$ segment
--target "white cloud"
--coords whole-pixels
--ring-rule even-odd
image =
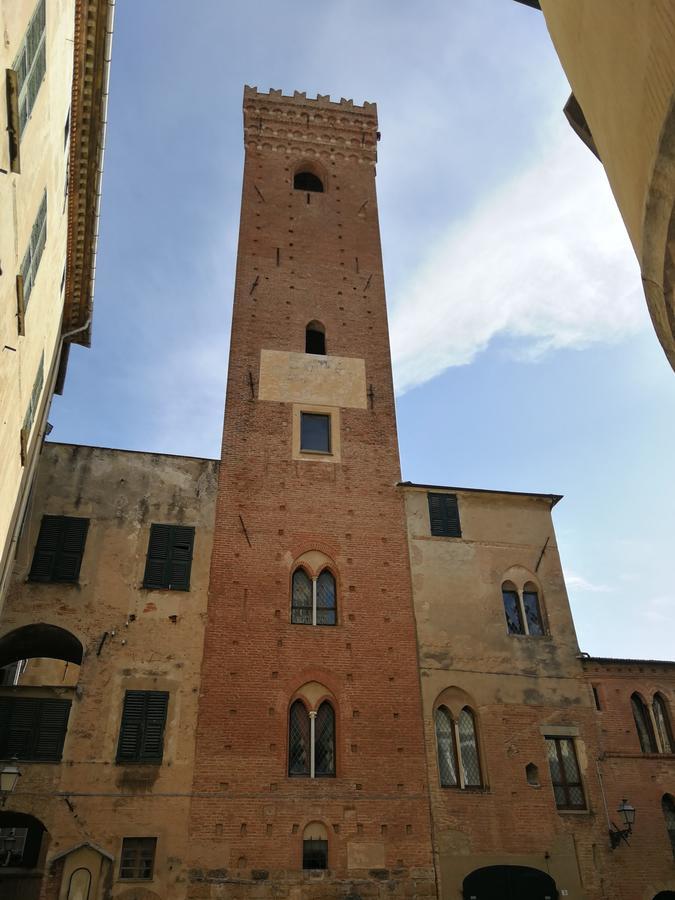
[[[579,575],[569,574],[565,578],[566,584],[568,588],[576,592],[601,593],[607,593],[612,591],[612,588],[603,584],[596,584]]]
[[[400,393],[427,381],[450,367],[470,363],[497,335],[518,338],[521,356],[531,359],[559,348],[582,349],[599,342],[616,342],[638,331],[646,321],[637,263],[600,164],[563,123],[557,126],[542,143],[536,163],[480,203],[462,221],[445,231],[407,281],[396,288],[392,305],[391,334],[396,387]]]

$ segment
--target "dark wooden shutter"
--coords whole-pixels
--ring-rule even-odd
[[[57,557],[53,580],[74,582],[78,580],[88,530],[89,520],[84,518],[68,517],[62,517],[62,535],[60,551]]]
[[[85,518],[47,515],[43,517],[28,580],[47,582],[51,581],[74,582],[78,580],[90,520]]]
[[[431,535],[439,536],[461,537],[461,529],[459,515],[457,496],[453,494],[428,493],[428,499]]]
[[[117,756],[117,762],[139,762],[156,763],[161,762],[163,751],[163,740],[168,704],[169,693],[164,692],[126,691],[124,701]]]
[[[191,566],[195,531],[194,527],[153,524],[151,528],[143,587],[179,590],[189,590]]]
[[[169,696],[167,692],[148,692],[146,696],[145,724],[141,759],[146,762],[161,762],[163,754],[163,741],[167,712]]]
[[[59,761],[62,755],[71,705],[71,701],[21,697],[2,697],[0,701],[0,757],[47,761]]]

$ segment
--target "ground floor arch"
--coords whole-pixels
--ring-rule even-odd
[[[475,870],[464,879],[463,888],[463,900],[557,900],[558,894],[555,881],[547,873],[531,867],[514,865],[494,865]]]

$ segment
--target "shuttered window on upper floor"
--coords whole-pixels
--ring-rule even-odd
[[[434,493],[429,492],[427,496],[428,500],[431,536],[459,537],[462,535],[456,494]]]
[[[145,588],[188,591],[190,587],[190,577],[195,531],[194,527],[173,525],[152,524],[151,529],[143,584]]]
[[[7,759],[16,758],[22,760],[57,762],[61,760],[71,705],[69,700],[20,697],[0,697],[0,758]]]
[[[39,0],[32,16],[13,66],[17,76],[20,133],[22,134],[30,116],[46,72],[46,0]]]
[[[125,692],[117,754],[117,763],[139,763],[156,764],[161,763],[163,755],[163,744],[169,697],[168,692],[156,691],[142,691],[130,690]]]
[[[78,582],[90,519],[77,517],[45,515],[43,517],[36,545],[29,577],[29,581],[52,582]]]
[[[42,255],[46,244],[47,234],[47,192],[45,188],[32,228],[30,236],[21,265],[23,316],[25,314],[35,282]]]

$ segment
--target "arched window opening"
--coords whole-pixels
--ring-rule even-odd
[[[320,193],[324,192],[324,187],[320,178],[315,174],[306,170],[302,170],[295,173],[294,177],[293,186],[295,190]]]
[[[534,763],[530,763],[525,766],[526,779],[528,784],[533,787],[540,787],[539,773],[538,768]]]
[[[312,624],[313,614],[313,582],[303,568],[297,568],[293,574],[292,583],[292,599],[291,622],[294,624]]]
[[[335,578],[329,569],[324,569],[317,578],[311,578],[303,568],[297,568],[293,574],[292,583],[291,623],[330,626],[337,624],[337,607]]]
[[[665,794],[662,799],[662,809],[666,823],[666,827],[670,842],[674,858],[675,856],[675,801],[671,795]]]
[[[645,753],[656,753],[657,751],[655,736],[648,708],[638,693],[634,693],[631,697],[631,702],[632,710],[642,752]]]
[[[439,771],[441,786],[446,787],[458,787],[457,768],[457,760],[454,723],[450,713],[445,707],[441,706],[435,712],[435,725]]]
[[[307,354],[322,355],[326,355],[326,349],[325,328],[319,321],[312,321],[306,327],[305,351]]]
[[[309,711],[301,700],[296,700],[291,706],[289,718],[289,775],[295,777],[335,777],[335,715],[332,705],[327,701],[322,702],[317,710]]]
[[[322,823],[314,822],[306,826],[303,833],[303,869],[327,869],[328,865],[328,839],[327,830]]]
[[[481,787],[482,781],[474,714],[468,707],[464,707],[460,713],[458,720],[460,755],[462,765],[463,787]]]
[[[73,686],[77,684],[83,656],[83,646],[75,636],[66,630],[57,626],[44,623],[36,623],[16,629],[0,638],[0,683],[4,685],[41,686]]]
[[[527,632],[529,635],[543,635],[544,631],[543,620],[540,607],[538,593],[535,585],[531,584],[526,584],[524,588],[522,597],[523,601],[524,616]]]
[[[291,705],[289,720],[289,776],[307,777],[310,775],[310,722],[309,713],[302,700],[297,700]]]
[[[329,701],[324,701],[319,707],[316,715],[315,726],[314,754],[315,758],[315,777],[335,777],[335,718],[333,709]]]
[[[521,614],[519,594],[513,585],[507,583],[502,586],[502,594],[508,634],[525,634],[523,619]]]
[[[666,704],[664,698],[658,693],[653,696],[652,708],[661,752],[669,754],[674,753],[673,749],[674,745],[671,725]]]
[[[34,869],[40,864],[43,841],[46,830],[42,822],[30,815],[8,811],[0,813],[0,866],[25,869]]]
[[[316,587],[316,624],[321,625],[336,625],[336,589],[335,580],[330,570],[324,569],[320,574],[317,580]]]
[[[531,583],[527,583],[520,592],[512,582],[505,582],[502,586],[502,595],[508,634],[539,636],[545,635],[544,624],[537,587]]]

